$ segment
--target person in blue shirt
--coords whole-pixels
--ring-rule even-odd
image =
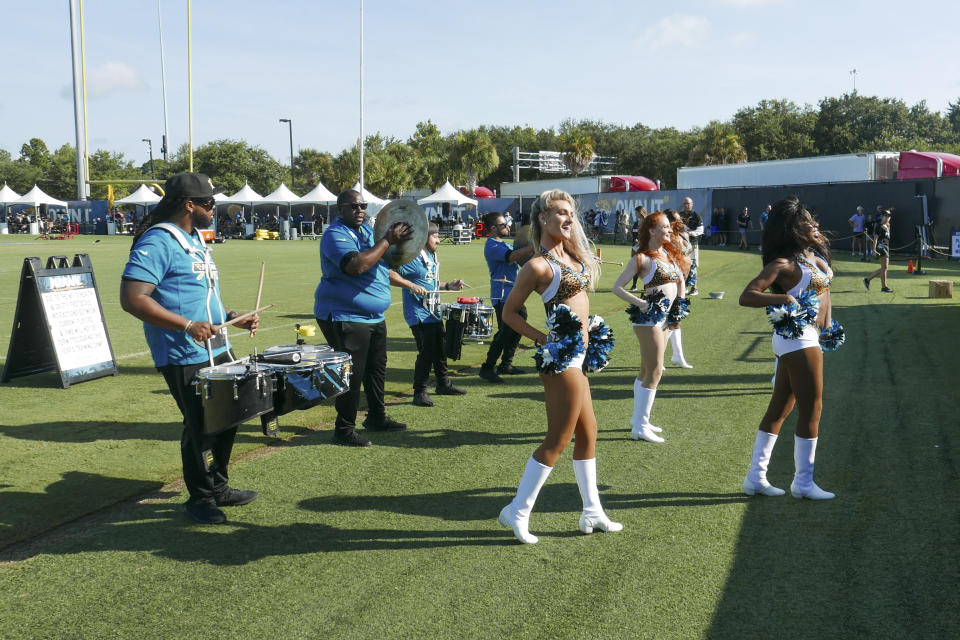
[[[120,290],[120,303],[125,311],[143,321],[145,334],[155,365],[163,376],[183,415],[184,428],[181,439],[181,452],[184,480],[190,496],[185,506],[185,513],[198,522],[212,524],[226,522],[226,517],[219,507],[247,504],[257,497],[256,492],[231,489],[228,483],[228,465],[237,427],[212,434],[205,433],[202,400],[195,392],[192,382],[197,371],[213,362],[219,364],[234,360],[225,333],[215,331],[216,326],[238,315],[224,307],[220,297],[217,270],[198,230],[211,226],[215,205],[214,194],[219,193],[206,175],[195,173],[180,173],[165,182],[165,194],[157,206],[142,222],[133,240],[130,258],[124,270]],[[235,325],[256,332],[260,319],[255,315]],[[205,345],[208,340],[211,348],[209,354]]]
[[[411,225],[404,222],[393,223],[380,240],[374,241],[372,227],[365,224],[367,204],[359,192],[351,189],[341,192],[337,199],[338,219],[328,226],[322,236],[320,245],[322,277],[316,289],[314,314],[323,335],[333,349],[350,354],[352,359],[352,371],[349,391],[337,396],[335,403],[337,412],[333,440],[334,444],[349,446],[369,446],[369,440],[356,432],[356,420],[362,384],[369,410],[363,424],[369,431],[398,431],[406,429],[406,425],[386,417],[384,398],[384,387],[387,357],[387,334],[384,313],[390,304],[390,270],[380,259],[391,245],[406,241],[414,234]]]
[[[395,269],[396,277],[391,277],[391,283],[404,289],[402,295],[404,316],[414,336],[418,352],[414,369],[414,394],[413,405],[431,407],[435,405],[426,390],[428,378],[432,367],[436,378],[436,393],[440,395],[463,395],[467,392],[452,384],[448,375],[447,360],[444,351],[444,326],[438,309],[429,309],[424,304],[424,293],[443,290],[460,291],[464,285],[461,279],[445,282],[439,281],[439,261],[436,252],[440,242],[438,225],[430,222],[424,248],[416,259]]]
[[[520,263],[533,255],[535,247],[531,245],[515,250],[512,245],[502,239],[510,231],[502,214],[490,212],[484,215],[484,224],[490,235],[484,247],[484,253],[491,279],[491,301],[495,311],[498,329],[493,338],[484,362],[478,375],[483,379],[493,383],[503,383],[502,375],[512,375],[523,374],[522,370],[511,365],[521,336],[502,320],[503,305],[513,287],[520,268]],[[521,306],[519,312],[524,319],[527,318],[525,306]],[[500,365],[496,366],[498,359],[502,360]]]

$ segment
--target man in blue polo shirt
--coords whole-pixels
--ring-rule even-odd
[[[123,309],[143,321],[144,331],[155,365],[163,376],[183,415],[184,429],[180,440],[184,481],[190,497],[185,506],[186,514],[201,523],[212,524],[226,522],[226,517],[219,507],[247,504],[258,496],[256,492],[235,490],[228,486],[228,465],[237,427],[211,434],[204,432],[203,405],[192,384],[194,375],[212,360],[216,365],[233,360],[225,332],[216,332],[214,327],[238,315],[224,307],[220,297],[217,269],[198,231],[211,225],[214,211],[214,194],[219,193],[206,175],[194,173],[180,173],[165,182],[165,194],[156,207],[144,220],[134,238],[129,261],[124,270],[120,290],[120,301]],[[254,332],[259,324],[255,315],[235,325]]]
[[[502,238],[510,231],[501,213],[489,212],[484,217],[484,223],[490,235],[484,247],[484,253],[491,279],[491,301],[496,314],[498,329],[493,338],[484,363],[481,367],[479,375],[482,379],[495,383],[503,383],[502,375],[514,375],[524,373],[521,369],[513,366],[512,361],[521,336],[502,320],[503,305],[514,285],[521,262],[533,255],[535,249],[532,245],[516,250]],[[527,316],[525,307],[521,307],[520,314],[525,320]],[[497,361],[503,356],[499,366],[495,368]]]
[[[438,310],[428,309],[424,304],[424,293],[442,290],[457,291],[462,289],[463,281],[459,279],[443,283],[439,279],[439,262],[436,252],[439,245],[439,226],[429,222],[425,245],[419,256],[412,261],[395,269],[396,276],[391,278],[391,283],[404,289],[402,294],[404,316],[414,336],[418,352],[414,370],[414,406],[433,407],[434,403],[425,389],[432,367],[436,377],[436,392],[440,395],[465,395],[464,390],[452,384],[449,378],[444,347],[444,327]]]
[[[325,229],[320,243],[322,278],[316,289],[314,314],[323,335],[333,349],[350,354],[352,358],[352,371],[349,390],[335,399],[337,413],[333,443],[346,446],[369,446],[369,440],[356,433],[356,419],[362,384],[367,400],[368,412],[363,424],[369,431],[398,431],[406,429],[406,425],[386,417],[384,401],[384,387],[387,357],[387,335],[384,313],[391,303],[389,269],[380,259],[390,246],[407,239],[414,233],[410,224],[403,222],[394,223],[379,241],[374,241],[373,228],[365,224],[367,204],[360,193],[351,189],[341,193],[337,200],[339,218]]]

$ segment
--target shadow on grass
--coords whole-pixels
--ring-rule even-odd
[[[894,309],[880,301],[871,305],[844,308],[838,319],[847,328],[846,346],[825,358],[823,411],[817,455],[816,482],[838,496],[832,501],[799,501],[789,497],[751,498],[744,514],[729,575],[706,637],[722,639],[753,637],[806,638],[957,638],[960,593],[956,588],[960,570],[960,524],[957,514],[958,471],[955,458],[958,442],[955,383],[960,377],[960,352],[956,340],[956,307],[902,303]],[[786,489],[793,472],[792,419],[779,438],[770,466],[770,481]]]
[[[243,521],[243,509],[228,509],[229,523],[216,527],[197,525],[184,516],[181,504],[161,503],[128,504],[113,510],[84,526],[70,526],[50,539],[13,547],[0,554],[0,561],[20,561],[38,554],[62,555],[109,551],[148,552],[171,560],[231,566],[242,565],[269,557],[357,551],[517,545],[509,529],[491,528],[501,508],[512,499],[513,486],[395,496],[383,495],[345,495],[310,498],[300,501],[296,507],[335,522],[342,520],[337,513],[367,512],[363,517],[366,528],[349,527],[341,528],[321,522],[297,522],[275,525],[256,524]],[[698,507],[724,504],[747,499],[739,494],[690,493],[634,495],[605,493],[605,503],[612,508]],[[575,483],[546,484],[537,502],[536,512],[569,514],[571,527],[562,531],[536,531],[540,537],[564,538],[579,535],[575,527],[582,505]],[[448,523],[485,522],[482,528],[460,528],[456,525],[409,528],[389,526],[396,521],[396,514],[422,518],[432,518]]]
[[[16,491],[0,491],[0,548],[29,538],[51,527],[51,514],[55,514],[54,521],[58,524],[63,522],[61,513],[74,513],[78,516],[115,504],[117,496],[139,495],[163,486],[157,482],[110,477],[82,472],[72,471],[63,474],[62,479],[49,485],[43,493]]]
[[[153,423],[147,422],[67,421],[45,422],[21,425],[0,425],[0,435],[21,440],[44,442],[86,443],[101,441],[132,440],[147,440],[179,442],[183,428],[182,422]],[[259,422],[251,422],[240,426],[235,442],[266,442],[260,434]],[[180,417],[175,405],[170,414]]]

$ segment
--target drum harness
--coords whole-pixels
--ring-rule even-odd
[[[172,235],[180,245],[194,261],[194,264],[203,264],[203,269],[202,273],[207,285],[206,305],[207,319],[210,324],[214,324],[211,304],[215,296],[219,307],[221,316],[226,320],[226,312],[219,294],[216,289],[216,285],[218,278],[218,271],[216,266],[210,258],[211,249],[206,244],[200,233],[194,233],[200,244],[200,249],[189,243],[182,229],[172,223],[162,222],[153,226],[163,229]],[[205,340],[205,345],[208,355],[210,366],[214,366],[212,353],[214,347],[213,340],[223,340],[223,344],[227,345],[225,327],[219,337]]]

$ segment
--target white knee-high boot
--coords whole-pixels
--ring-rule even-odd
[[[766,478],[767,469],[778,435],[758,430],[755,441],[750,468],[743,482],[744,493],[751,496],[757,494],[769,496],[777,496],[784,495],[785,491],[771,485]]]
[[[634,440],[642,439],[651,442],[664,442],[663,438],[657,435],[662,429],[651,424],[649,420],[656,394],[656,389],[651,390],[643,386],[640,380],[634,380],[634,409],[631,424],[632,429],[631,435]]]
[[[790,487],[791,493],[795,498],[805,498],[817,500],[833,499],[836,494],[824,490],[817,486],[813,480],[814,467],[817,438],[803,438],[795,435],[795,447],[794,451],[795,475]]]
[[[579,522],[579,529],[582,533],[589,534],[595,529],[606,532],[619,531],[623,528],[622,524],[610,520],[604,512],[600,502],[596,479],[596,458],[584,460],[573,460],[575,475],[583,503],[583,510]]]
[[[669,339],[672,349],[672,354],[671,363],[680,365],[683,368],[694,368],[685,359],[683,350],[681,329],[678,328],[670,332]]]
[[[529,517],[539,492],[553,469],[538,462],[531,456],[528,461],[513,501],[502,509],[498,519],[501,525],[512,528],[517,539],[526,544],[532,544],[538,542],[538,538],[528,532]]]

